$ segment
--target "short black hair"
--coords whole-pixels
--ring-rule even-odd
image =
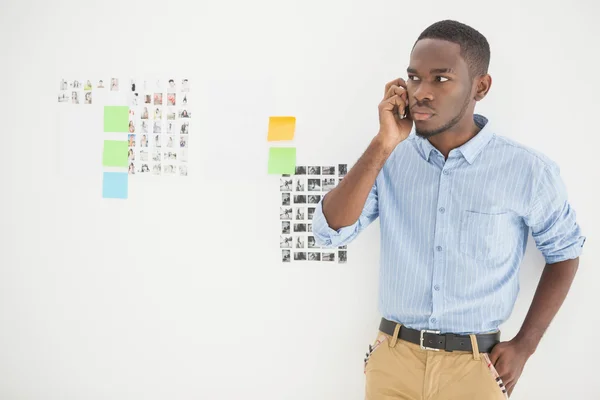
[[[431,25],[422,32],[414,44],[413,49],[417,42],[423,39],[440,39],[459,44],[460,48],[460,54],[469,67],[469,71],[471,80],[478,76],[487,74],[490,60],[490,48],[487,39],[479,32],[473,28],[460,22],[452,20],[442,20]]]

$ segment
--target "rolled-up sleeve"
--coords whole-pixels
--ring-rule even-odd
[[[544,256],[546,263],[550,264],[579,257],[582,252],[583,246],[586,239],[577,223],[575,210],[569,205],[566,187],[560,176],[560,171],[557,163],[551,163],[545,167],[536,185],[535,196],[530,210],[524,220],[531,229],[533,237],[537,247]]]
[[[317,205],[314,212],[312,229],[315,240],[320,246],[327,248],[332,248],[344,245],[354,240],[359,233],[378,217],[379,213],[378,208],[377,185],[375,182],[368,196],[360,216],[354,224],[335,230],[330,227],[324,215],[322,207],[323,200],[327,195],[323,196],[321,200]]]

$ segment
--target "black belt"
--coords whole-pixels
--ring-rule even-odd
[[[425,330],[417,330],[403,326],[402,324],[398,337],[409,342],[420,345],[422,349],[429,350],[464,351],[473,351],[470,335],[458,335],[451,333],[440,334],[439,331]],[[492,333],[476,335],[478,347],[480,353],[490,353],[493,347],[500,342],[500,331]],[[379,330],[393,337],[397,323],[386,319],[382,318],[380,325]]]

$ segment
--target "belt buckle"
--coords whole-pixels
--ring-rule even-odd
[[[426,350],[439,351],[440,349],[424,346],[424,333],[430,333],[439,334],[442,332],[438,330],[430,330],[424,329],[420,331],[420,347],[422,350]]]

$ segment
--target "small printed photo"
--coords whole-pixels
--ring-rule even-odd
[[[130,90],[131,92],[135,92],[136,90],[136,80],[134,79],[130,79]],[[138,87],[137,89],[139,89]]]
[[[304,166],[296,166],[295,169],[295,175],[306,175],[306,167]]]
[[[280,176],[285,177],[289,177],[292,175],[288,174],[283,174]]]
[[[345,250],[341,251],[338,251],[338,262],[341,263],[346,263],[347,259],[347,251]]]
[[[162,133],[162,121],[158,120],[153,122],[153,133],[155,134],[159,133],[158,134]]]
[[[292,246],[292,236],[282,236],[284,235],[280,236],[280,248],[291,248]]]
[[[190,83],[188,79],[182,79],[181,87],[181,91],[184,92],[189,92],[190,90]]]
[[[97,88],[102,89],[104,89],[105,88],[104,83],[104,81],[103,80],[99,80],[97,86]]]
[[[323,166],[322,169],[322,175],[335,175],[335,166]]]
[[[140,161],[148,162],[148,151],[146,150],[140,150]]]
[[[135,147],[136,139],[136,135],[134,134],[128,134],[128,146],[131,147]]]
[[[71,103],[74,104],[79,104],[79,92],[75,91],[74,90],[71,94]]]
[[[166,136],[165,138],[164,136],[165,143],[165,147],[170,148],[175,148],[175,137],[173,136]]]
[[[59,86],[59,90],[62,91],[68,90],[68,82],[63,79],[62,79]]]
[[[290,250],[282,250],[282,262],[291,262],[291,254]]]
[[[174,165],[168,164],[163,166],[163,175],[175,175],[176,171],[176,166]]]
[[[187,148],[188,146],[188,142],[189,138],[187,137],[190,135],[182,135],[184,136],[180,136],[180,148]]]
[[[344,246],[338,246],[338,249],[347,249],[347,245],[342,245]]]
[[[290,234],[291,225],[290,221],[282,221],[282,234]]]
[[[308,182],[308,191],[321,191],[321,180],[319,179],[310,179],[309,177]]]
[[[336,179],[334,178],[326,178],[322,180],[322,190],[325,191],[329,191],[336,187]]]
[[[143,163],[138,171],[138,172],[142,174],[147,173],[151,172],[150,171],[149,167],[147,163]]]
[[[112,91],[119,91],[119,82],[118,78],[111,78],[110,89]]]
[[[294,242],[294,247],[297,248],[304,248],[305,246],[305,237],[301,236],[297,236],[295,241]]]
[[[161,165],[159,162],[158,164],[154,164],[152,168],[152,174],[155,175],[161,175]]]
[[[179,154],[180,152],[179,159],[182,162],[187,162],[188,160],[188,149],[186,148],[181,148],[183,149],[179,149]]]
[[[322,255],[322,261],[328,261],[332,262],[335,261],[335,252],[323,252]]]
[[[321,195],[309,195],[308,198],[308,204],[318,204],[321,199]]]
[[[182,98],[181,99],[181,105],[185,106],[189,104],[188,103],[189,94],[185,93],[184,93]]]
[[[321,259],[321,253],[319,252],[308,252],[308,260],[311,261],[320,261]]]
[[[140,117],[142,119],[148,119],[149,117],[148,107],[143,107]]]
[[[148,138],[146,134],[142,134],[140,137],[139,146],[142,147],[148,147]]]
[[[169,79],[167,83],[167,93],[175,93],[176,91],[176,84],[174,80],[175,79]]]
[[[134,121],[130,120],[129,123],[129,133],[135,133],[135,125]]]
[[[163,160],[171,160],[175,161],[177,158],[177,153],[168,151],[170,152],[164,152],[163,155]]]
[[[167,96],[167,106],[175,106],[176,104],[176,94],[174,93],[168,93]]]
[[[291,194],[289,193],[284,193],[286,192],[282,193],[282,205],[287,206],[291,205]]]
[[[153,97],[154,101],[154,105],[162,105],[162,104],[163,98],[162,100],[163,94],[161,93],[154,93]]]
[[[135,167],[134,163],[130,163],[128,169],[128,173],[131,174],[135,174]]]
[[[84,84],[84,88],[82,88],[86,91],[91,91],[92,89],[92,84],[90,80],[87,80]]]
[[[294,204],[306,204],[306,195],[294,195]]]
[[[290,178],[280,178],[280,191],[291,191],[292,185],[292,179]]]
[[[139,94],[137,93],[130,93],[129,96],[129,103],[130,107],[137,107],[139,104]]]
[[[154,135],[153,146],[155,148],[160,148],[161,146],[161,136],[159,135]]]
[[[306,252],[294,252],[294,260],[297,261],[304,261],[307,259],[306,254]]]
[[[347,173],[347,164],[338,164],[338,175],[341,176],[345,176]]]
[[[161,120],[162,118],[162,109],[157,107],[154,112],[153,119],[157,120]]]
[[[315,207],[308,207],[308,213],[307,218],[308,220],[312,220],[314,215],[315,209]]]
[[[151,104],[152,102],[152,95],[150,94],[145,94],[144,97],[144,103],[147,104]]]
[[[307,224],[307,232],[312,232],[312,223],[308,223],[310,224]]]
[[[176,112],[171,108],[170,107],[167,111],[166,118],[167,120],[172,121],[176,119]]]
[[[154,80],[153,81],[153,91],[156,92],[163,92],[164,90],[164,88],[163,83],[161,79],[156,79]],[[164,173],[164,169],[163,167],[163,171]]]
[[[128,160],[130,161],[134,161],[135,159],[135,153],[133,148],[129,148],[128,153]]]
[[[69,83],[69,87],[72,89],[80,89],[82,88],[82,84],[79,80],[75,80]]]
[[[167,121],[167,133],[169,134],[173,134],[175,131],[175,123],[171,121]]]
[[[189,134],[189,122],[186,121],[181,124],[180,133],[181,134]]]
[[[295,220],[304,220],[305,218],[306,213],[306,209],[303,207],[295,207]]]
[[[306,232],[307,230],[306,224],[304,223],[294,223],[293,228],[295,233],[300,232]]]
[[[191,118],[191,112],[186,109],[181,109],[179,113],[179,118]]]
[[[280,210],[280,220],[291,220],[292,218],[292,208],[290,207],[281,207]]]
[[[307,239],[308,248],[319,248],[319,247],[316,242],[316,240],[314,236],[308,236]]]
[[[148,121],[144,120],[142,120],[141,123],[141,133],[148,133]]]
[[[160,162],[161,160],[160,152],[159,150],[154,150],[152,154],[152,161],[161,163]]]
[[[321,167],[317,166],[309,166],[308,169],[308,175],[320,175],[321,173]]]
[[[58,95],[58,102],[61,103],[65,103],[69,102],[70,98],[66,92],[63,92]]]
[[[188,174],[188,166],[184,164],[180,164],[179,167],[180,176],[187,176]]]
[[[306,180],[303,178],[295,178],[295,182],[294,189],[296,192],[304,192],[306,187]]]

